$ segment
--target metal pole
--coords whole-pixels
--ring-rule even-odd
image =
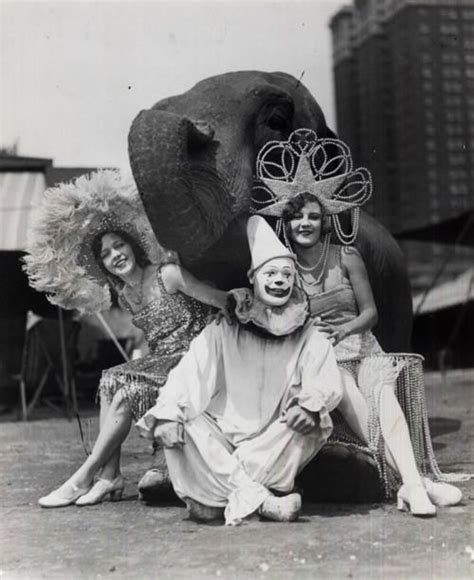
[[[67,415],[69,416],[69,408],[70,404],[69,395],[69,387],[68,366],[66,348],[63,313],[62,310],[58,305],[58,317],[60,337],[61,358],[62,362],[62,366],[63,386],[64,390],[63,392],[66,402]]]
[[[130,362],[130,359],[117,339],[115,335],[101,313],[100,312],[95,314],[99,320],[110,337],[116,347],[126,362]]]

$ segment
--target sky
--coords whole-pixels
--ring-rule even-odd
[[[302,81],[321,105],[330,126],[335,127],[334,99],[329,20],[348,0],[316,0],[301,2],[294,0],[248,1],[226,0],[208,2],[203,0],[166,2],[157,0],[126,2],[108,1],[0,1],[0,146],[9,146],[17,142],[19,155],[53,158],[55,166],[127,166],[127,135],[131,122],[138,112],[165,97],[184,92],[206,77],[235,70],[285,71],[298,78],[304,73]]]

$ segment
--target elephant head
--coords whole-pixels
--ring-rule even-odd
[[[250,260],[245,234],[245,221],[249,212],[256,155],[264,144],[271,140],[285,140],[293,130],[303,127],[314,129],[319,137],[335,136],[327,126],[321,109],[307,89],[292,76],[279,72],[244,71],[224,74],[201,81],[187,92],[158,102],[150,109],[141,111],[133,122],[129,135],[129,153],[132,170],[146,210],[158,239],[163,246],[177,251],[186,267],[201,277],[212,279],[223,289],[245,284],[245,273]],[[379,312],[379,323],[376,333],[385,350],[408,350],[411,328],[411,301],[410,290],[401,252],[390,234],[370,216],[363,215],[357,245],[366,262]]]

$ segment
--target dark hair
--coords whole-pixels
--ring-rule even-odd
[[[121,288],[123,285],[123,281],[117,276],[109,272],[105,267],[101,256],[102,246],[102,242],[104,235],[113,234],[119,237],[131,247],[138,265],[143,268],[151,263],[144,249],[131,234],[123,230],[117,229],[112,229],[101,233],[94,238],[92,245],[92,251],[94,258],[99,266],[111,283],[114,288]]]
[[[290,199],[287,203],[283,210],[282,218],[285,223],[291,221],[300,210],[308,203],[313,203],[315,202],[319,204],[321,209],[322,227],[322,236],[331,231],[331,226],[330,217],[325,214],[324,208],[317,198],[312,194],[308,192],[303,192]]]

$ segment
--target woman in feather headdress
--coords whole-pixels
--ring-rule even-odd
[[[136,421],[155,403],[158,393],[168,374],[187,350],[190,342],[205,326],[210,307],[224,308],[226,294],[199,281],[179,265],[176,254],[166,251],[158,245],[145,214],[132,178],[115,171],[106,170],[81,177],[74,182],[60,185],[47,191],[31,236],[25,267],[32,286],[47,293],[50,301],[64,308],[88,312],[98,312],[109,309],[111,288],[117,293],[119,301],[132,315],[132,323],[144,332],[149,348],[149,355],[104,371],[99,386],[101,406],[99,435],[91,454],[84,463],[63,485],[38,501],[42,507],[58,507],[71,504],[86,505],[98,503],[107,498],[120,499],[125,484],[120,472],[120,448],[131,427],[132,421]]]

